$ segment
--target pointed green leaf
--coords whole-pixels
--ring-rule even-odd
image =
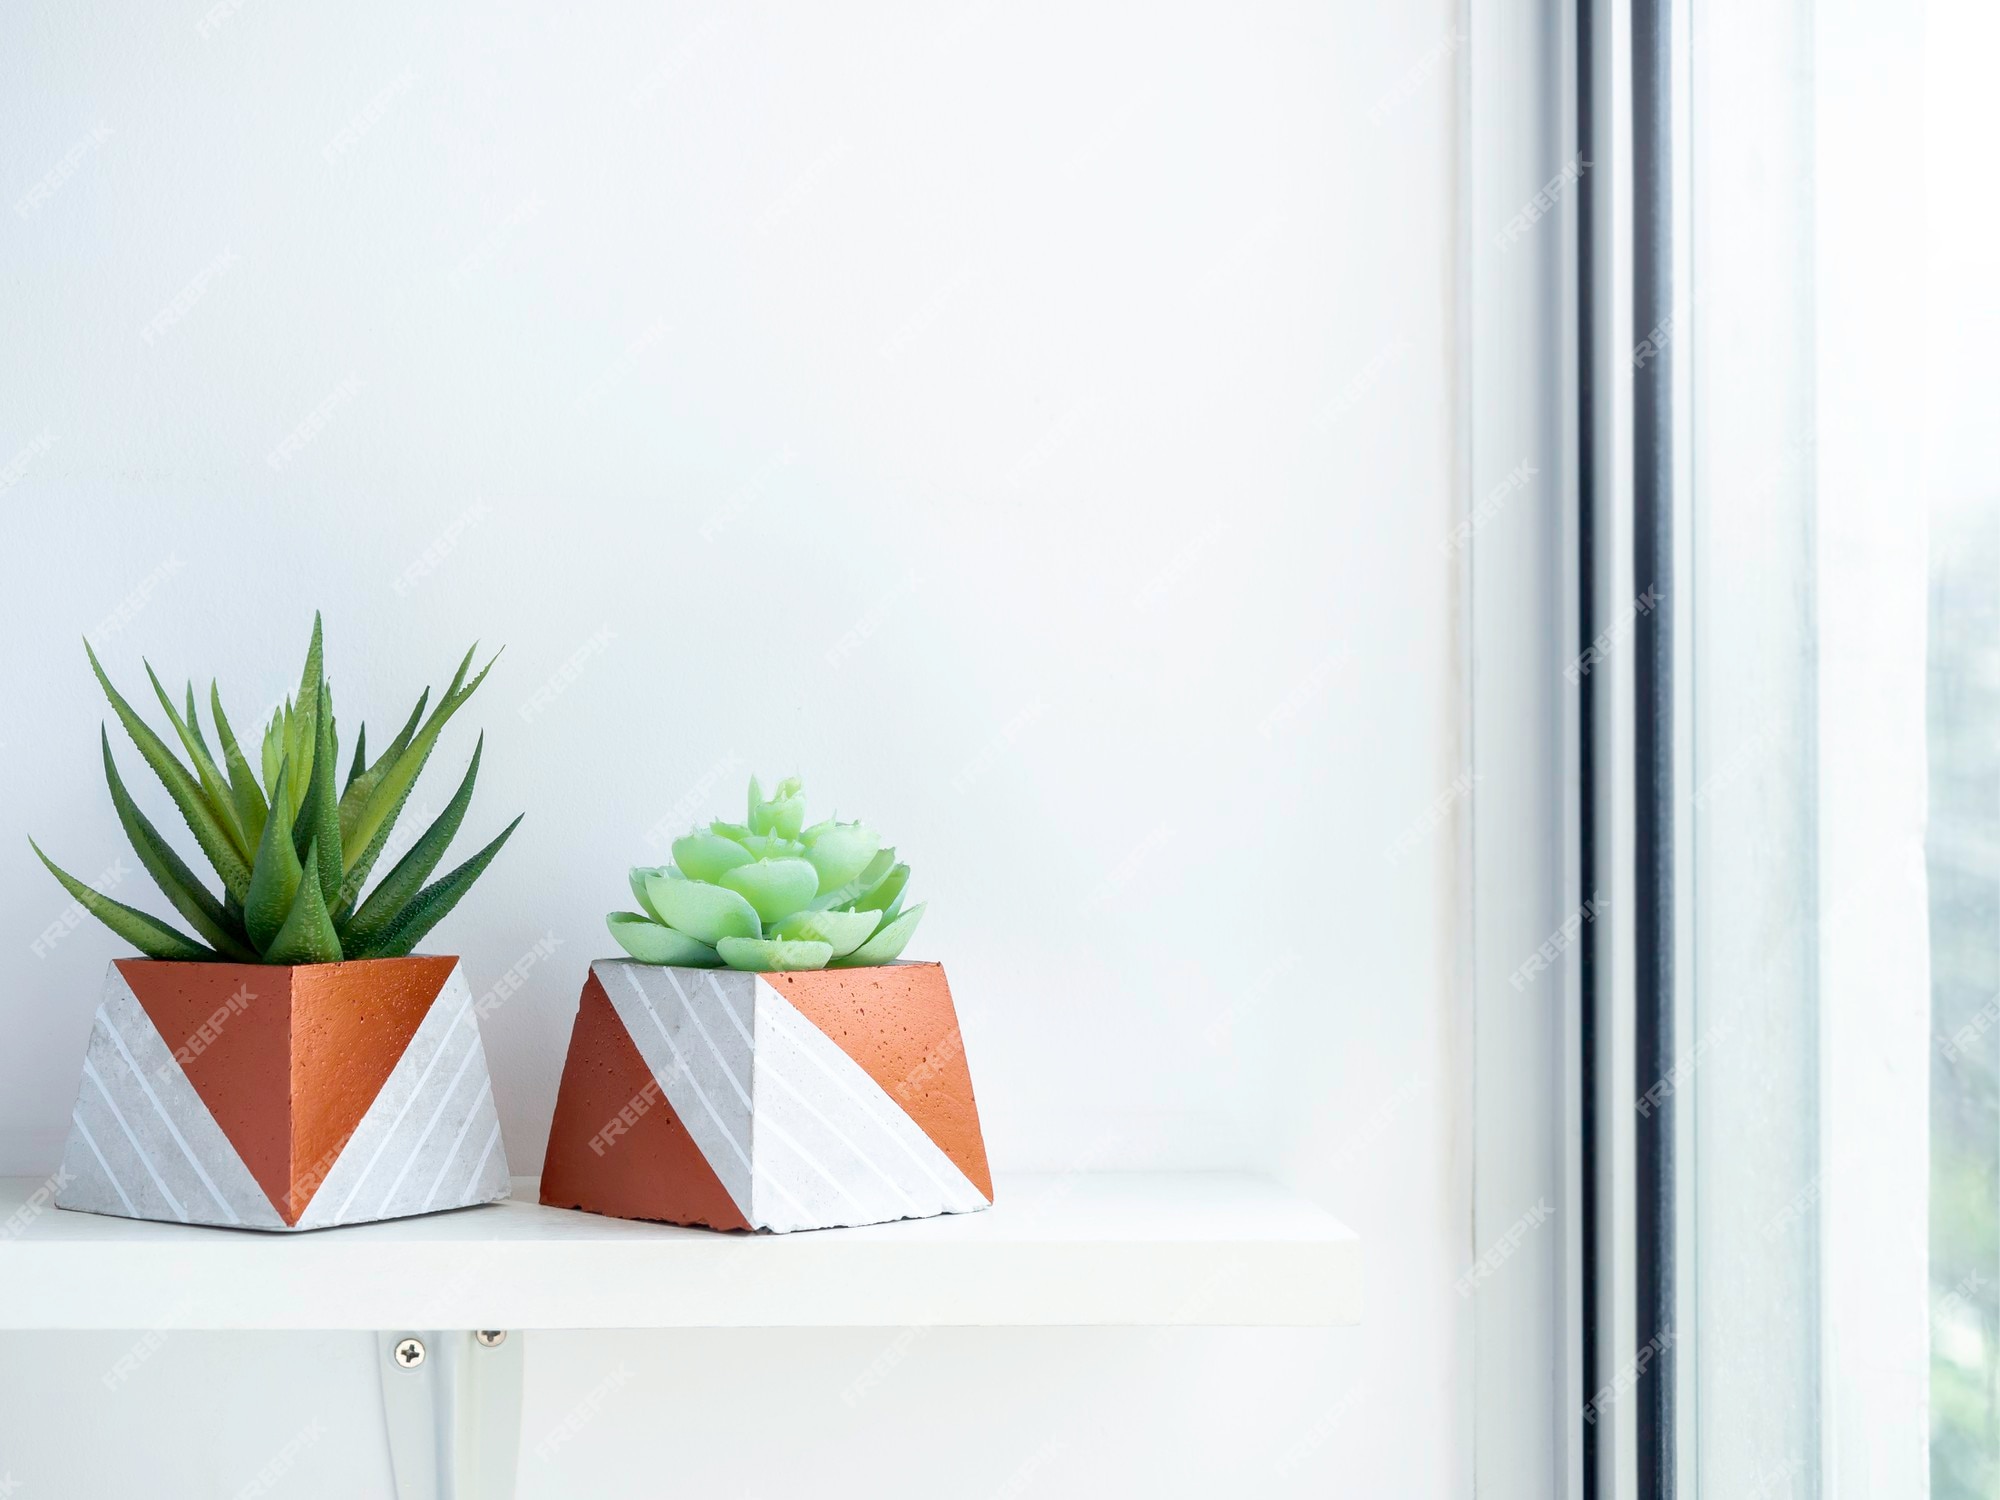
[[[271,964],[297,965],[339,962],[343,957],[342,948],[328,913],[322,893],[318,846],[315,840],[308,847],[291,908],[278,932],[264,954],[264,961]]]
[[[745,896],[763,922],[772,923],[802,909],[812,900],[818,885],[818,875],[810,863],[802,859],[790,858],[757,861],[726,871],[716,883]]]
[[[351,779],[343,793],[340,806],[344,850],[357,848],[354,830],[368,798],[404,752],[420,723],[429,699],[428,686],[423,692],[404,727],[376,761]]]
[[[263,775],[263,787],[267,798],[274,799],[276,782],[284,763],[284,711],[281,709],[273,715],[264,732],[260,753],[260,764]],[[289,812],[285,816],[289,827]]]
[[[430,717],[370,794],[354,822],[353,835],[358,849],[379,853],[378,837],[386,841],[387,831],[402,807],[446,723],[456,711],[475,692],[490,671],[496,656],[470,682],[463,682],[464,665]]]
[[[108,733],[101,729],[101,744],[105,774],[119,820],[140,861],[161,891],[204,940],[227,956],[242,961],[256,961],[256,953],[235,929],[221,902],[214,897],[136,805],[120,778],[109,746]]]
[[[716,967],[722,962],[714,949],[647,917],[627,912],[617,912],[607,915],[607,925],[614,939],[633,958],[646,964],[691,967]]]
[[[668,925],[712,947],[721,937],[761,937],[761,922],[752,904],[736,891],[701,882],[653,877],[646,882],[652,910]]]
[[[344,874],[335,783],[337,773],[336,730],[329,689],[323,681],[319,686],[316,706],[312,718],[316,736],[311,762],[310,785],[293,829],[294,848],[301,852],[316,840],[322,852],[320,871],[322,898],[330,907],[336,905]]]
[[[881,924],[881,913],[873,911],[805,911],[786,917],[775,925],[772,935],[780,939],[820,941],[830,944],[833,957],[841,957],[856,950],[873,935]]]
[[[365,722],[358,727],[353,760],[348,777],[342,788],[343,797],[361,774],[366,764],[365,747]]]
[[[244,907],[243,928],[260,953],[269,949],[293,907],[302,870],[289,829],[282,818],[274,814],[266,820]],[[273,809],[285,806],[289,798],[290,767],[284,764],[279,770],[273,790]]]
[[[397,918],[406,904],[413,900],[443,856],[456,833],[471,798],[483,749],[483,733],[463,779],[448,805],[342,928],[343,940],[352,947],[363,948]],[[343,885],[343,904],[353,899],[361,880],[350,875],[351,886]]]
[[[237,741],[232,727],[224,712],[216,682],[211,682],[211,714],[214,721],[240,829],[246,841],[246,848],[254,848],[260,841],[268,810],[265,797]]]
[[[468,670],[476,652],[478,643],[475,641],[464,656],[454,674],[452,681],[448,686],[446,692],[447,697],[457,693],[464,682]]]
[[[197,707],[192,681],[190,679],[185,688],[184,718],[196,745],[203,757],[213,759],[199,723]],[[226,777],[222,777],[224,783],[226,786]]]
[[[817,941],[787,941],[734,937],[721,939],[717,947],[718,956],[732,969],[759,972],[816,970],[826,968],[833,952],[829,944]]]
[[[148,914],[114,900],[83,884],[55,865],[30,839],[31,847],[53,875],[82,907],[114,932],[150,958],[180,960],[213,959],[219,957],[178,931]]]
[[[421,892],[405,909],[400,918],[357,957],[395,957],[407,955],[423,937],[448,913],[484,870],[520,823],[522,817],[518,816],[501,834],[466,862]]]
[[[85,647],[95,674],[126,731],[170,795],[227,890],[240,898],[247,890],[250,871],[247,859],[236,850],[230,835],[208,805],[199,783],[110,683],[87,641]]]
[[[759,780],[753,773],[749,782],[747,798],[747,824],[749,831],[759,833],[769,833],[769,825],[765,812],[765,801]]]
[[[197,773],[204,800],[227,835],[239,856],[247,860],[250,854],[249,844],[237,822],[234,806],[227,784],[211,757],[195,723],[183,718],[148,662],[143,664],[158,699]],[[187,699],[190,715],[194,707],[191,684]]]
[[[320,613],[316,611],[307,655],[294,701],[296,708],[291,740],[287,747],[292,763],[300,768],[302,785],[295,783],[295,794],[309,795],[312,782],[311,758],[318,744],[317,721],[321,705],[321,690],[324,680],[322,625]]]
[[[834,962],[834,967],[857,967],[887,964],[898,958],[914,933],[927,903],[920,903],[896,917],[859,948]]]

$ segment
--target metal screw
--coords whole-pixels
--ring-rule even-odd
[[[490,1348],[496,1347],[505,1341],[507,1334],[505,1330],[481,1330],[475,1332],[475,1338],[480,1345]]]
[[[421,1365],[426,1357],[426,1348],[421,1340],[413,1337],[402,1339],[394,1348],[394,1357],[401,1368],[413,1369]]]

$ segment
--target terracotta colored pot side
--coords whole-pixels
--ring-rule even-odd
[[[70,1151],[88,1180],[62,1206],[141,1217],[264,1228],[295,1228],[396,1216],[504,1196],[506,1179],[497,1126],[469,992],[455,957],[416,956],[297,967],[129,960],[114,963],[87,1057]],[[237,1189],[246,1173],[277,1218]],[[332,1178],[338,1202],[314,1203]]]
[[[884,967],[771,974],[765,977],[883,1088],[991,1201],[992,1185],[962,1038],[944,970],[938,963],[906,963]]]
[[[862,969],[760,974],[658,967],[605,959],[586,980],[561,1083],[541,1185],[544,1204],[680,1224],[785,1231],[977,1210],[991,1203],[992,1186],[963,1042],[943,969],[935,963],[902,963]]]
[[[541,1183],[541,1201],[546,1205],[581,1209],[612,1216],[730,1229],[750,1228],[673,1109],[617,1016],[599,979],[594,973],[586,979],[561,1082]]]

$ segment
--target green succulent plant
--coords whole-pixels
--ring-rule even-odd
[[[192,682],[180,710],[149,667],[148,676],[190,764],[183,763],[114,688],[86,640],[92,669],[138,752],[162,783],[222,885],[219,898],[185,862],[135,804],[118,774],[107,732],[101,731],[104,771],[121,825],[148,874],[200,939],[88,887],[59,868],[30,840],[38,857],[81,906],[150,958],[292,965],[405,955],[456,905],[520,823],[519,817],[473,857],[435,882],[425,884],[456,834],[473,791],[484,736],[451,802],[365,898],[360,895],[445,724],[483,681],[492,661],[468,682],[469,650],[447,690],[426,719],[427,688],[399,733],[371,764],[366,757],[365,724],[358,732],[346,782],[336,786],[338,744],[331,695],[323,673],[322,625],[317,613],[298,694],[274,713],[261,742],[258,775],[236,739],[214,682],[208,700],[219,758],[211,751],[199,721]]]
[[[634,958],[649,964],[730,968],[762,972],[887,964],[899,956],[917,928],[924,906],[902,907],[910,871],[866,824],[828,820],[806,827],[801,783],[796,777],[784,780],[767,800],[755,776],[749,783],[747,823],[716,821],[675,841],[668,866],[632,868],[629,883],[643,912],[615,911],[606,918],[613,938]]]

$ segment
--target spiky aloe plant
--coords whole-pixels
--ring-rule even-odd
[[[236,739],[213,682],[209,704],[220,759],[210,750],[199,721],[192,682],[180,710],[147,665],[153,687],[191,766],[182,762],[115,689],[86,641],[91,666],[123,727],[167,791],[223,886],[218,898],[135,805],[117,771],[107,733],[101,731],[104,771],[121,824],[148,874],[201,940],[79,882],[30,845],[78,904],[150,958],[294,965],[404,955],[455,906],[519,824],[519,817],[469,860],[438,880],[425,885],[455,834],[472,795],[484,736],[452,801],[364,900],[359,897],[445,724],[483,681],[492,661],[467,683],[473,652],[469,650],[439,703],[426,719],[427,688],[398,735],[371,765],[366,758],[365,725],[358,732],[346,782],[336,788],[338,736],[323,667],[322,627],[317,613],[298,694],[273,715],[260,747],[261,783]]]
[[[910,870],[864,823],[828,821],[805,827],[801,782],[789,777],[768,800],[754,776],[749,783],[747,824],[714,822],[675,841],[670,865],[633,868],[629,884],[644,913],[613,912],[606,919],[612,935],[631,957],[650,964],[732,968],[761,972],[886,964],[901,955],[922,916],[923,905],[902,909]]]

